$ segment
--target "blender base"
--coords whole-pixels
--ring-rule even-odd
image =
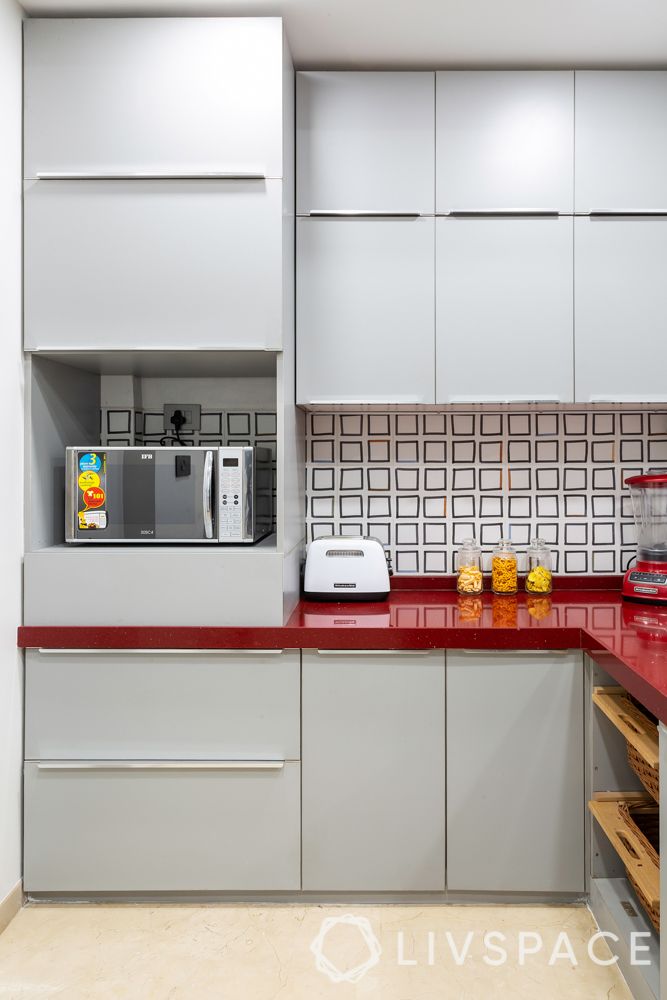
[[[667,604],[667,568],[665,564],[645,563],[638,561],[636,565],[625,573],[622,588],[622,596],[626,599],[643,603],[654,604]]]

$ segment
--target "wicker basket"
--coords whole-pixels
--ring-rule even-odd
[[[659,809],[656,804],[623,802],[619,804],[619,813],[632,833],[640,842],[652,864],[658,869],[660,864],[659,855]],[[630,870],[626,870],[628,878],[641,904],[658,933],[660,932],[660,906],[653,906],[639,887]]]
[[[656,801],[659,802],[659,771],[646,762],[639,752],[627,741],[627,757],[629,765],[639,778],[643,786]]]

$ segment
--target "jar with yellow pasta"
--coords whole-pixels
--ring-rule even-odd
[[[503,595],[516,594],[518,587],[517,556],[510,541],[501,539],[492,555],[492,589],[494,593]]]
[[[537,538],[532,541],[527,551],[528,566],[525,584],[525,588],[528,593],[545,595],[552,592],[552,574],[551,553],[544,540]]]
[[[464,540],[458,554],[458,566],[457,589],[460,594],[480,594],[483,589],[483,576],[481,566],[481,551],[473,539],[469,538]]]

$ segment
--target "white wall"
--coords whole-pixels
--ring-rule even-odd
[[[23,478],[23,386],[21,348],[21,108],[22,14],[15,0],[0,0],[0,422],[4,461],[0,476],[0,902],[15,885],[21,876],[22,659],[16,647],[16,629],[21,620],[21,569],[23,530],[22,482]]]

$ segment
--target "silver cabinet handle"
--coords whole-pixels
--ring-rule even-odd
[[[213,538],[212,497],[213,471],[213,451],[207,451],[204,464],[203,485],[203,515],[205,536],[208,540]]]
[[[316,649],[315,652],[321,656],[426,656],[432,653],[442,651],[438,649],[388,649],[384,650],[380,649]]]
[[[503,397],[481,396],[468,396],[452,397],[448,400],[450,404],[463,404],[486,403],[509,404],[518,403],[527,405],[548,403],[549,404],[557,404],[561,402],[560,396],[531,396]]]
[[[397,404],[412,405],[421,405],[424,401],[423,397],[417,398],[412,398],[397,396],[395,397],[383,397],[380,399],[369,397],[365,399],[334,399],[332,398],[312,399],[305,403],[299,404],[304,406],[315,405],[347,405],[360,406],[372,404],[376,405],[381,404],[393,405]]]
[[[66,761],[38,761],[37,766],[38,770],[53,771],[238,771],[261,770],[282,770],[285,765],[285,760],[237,760],[217,761],[203,760],[181,761],[161,760],[141,761],[111,760],[85,761],[70,760]]]
[[[131,654],[180,656],[203,655],[280,655],[285,651],[281,648],[275,648],[239,649],[231,647],[211,648],[152,648],[148,647],[138,648],[125,648],[119,647],[103,648],[99,647],[93,648],[80,647],[72,648],[39,647],[37,651],[41,655],[106,655],[113,654],[122,655]]]
[[[453,654],[462,654],[468,656],[477,656],[484,655],[521,657],[526,656],[564,656],[573,651],[569,649],[557,649],[553,650],[537,649],[498,650],[470,649],[452,649],[447,652]],[[574,653],[579,653],[582,651],[575,648]]]
[[[656,216],[667,216],[667,209],[592,209],[587,213],[583,213],[593,217],[620,217],[647,216],[651,217]]]
[[[209,171],[161,172],[154,171],[136,172],[92,172],[88,173],[78,172],[38,172],[35,177],[39,180],[209,180],[225,179],[234,180],[266,180],[266,173],[258,171],[231,170],[229,171]]]
[[[560,214],[559,210],[551,208],[504,208],[470,209],[460,208],[441,213],[437,213],[438,217],[464,218],[469,217],[511,217],[515,216],[526,217],[558,217]]]
[[[309,217],[314,218],[383,218],[406,219],[415,219],[421,217],[421,213],[417,211],[368,210],[355,210],[351,209],[339,210],[318,209],[309,211]]]

